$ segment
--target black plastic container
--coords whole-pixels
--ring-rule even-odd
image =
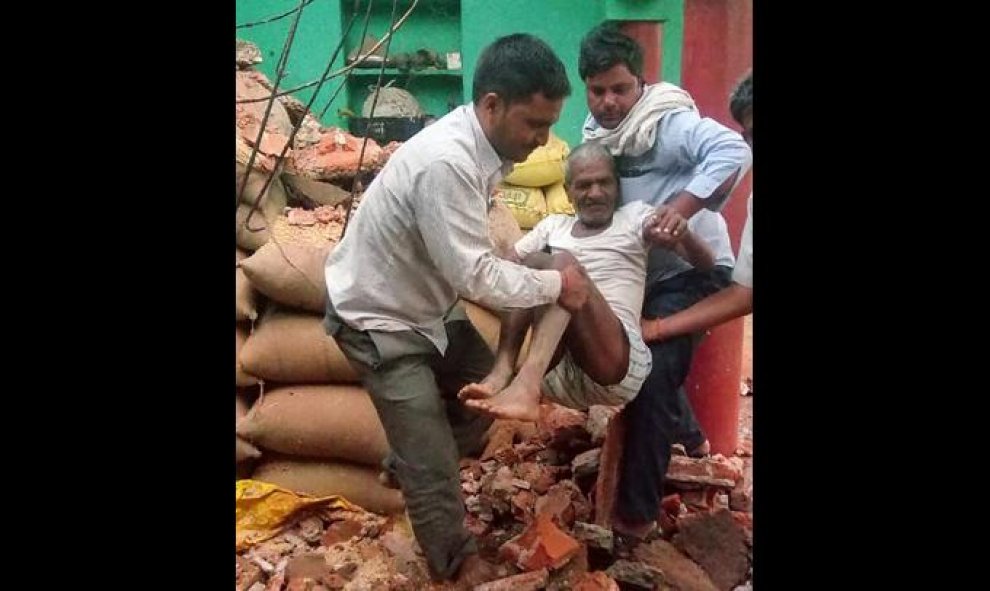
[[[349,121],[349,132],[358,137],[363,137],[367,136],[384,145],[392,141],[406,141],[423,128],[428,118],[424,117],[413,118],[397,117],[377,117],[373,118],[353,117]]]

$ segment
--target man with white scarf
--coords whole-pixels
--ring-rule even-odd
[[[644,320],[672,315],[730,284],[734,261],[725,219],[718,213],[751,164],[751,151],[740,134],[711,119],[700,116],[692,98],[685,91],[669,83],[646,85],[642,77],[643,57],[640,45],[608,23],[593,28],[580,43],[579,73],[585,84],[589,115],[583,127],[583,140],[602,143],[616,158],[623,204],[637,199],[653,205],[667,204],[688,220],[689,229],[714,249],[716,268],[706,271],[696,269],[668,249],[652,249],[649,260],[643,311]],[[641,540],[655,530],[672,444],[682,443],[690,455],[705,455],[710,447],[696,420],[683,389],[698,336],[689,334],[649,344],[653,367],[638,396],[625,407],[627,426],[614,525],[617,534]],[[682,238],[674,229],[660,228],[673,244]]]

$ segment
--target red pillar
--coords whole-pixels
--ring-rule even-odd
[[[653,21],[625,21],[620,27],[621,31],[638,42],[644,53],[643,77],[647,84],[658,83],[661,70],[661,27],[659,22]]]
[[[694,98],[703,116],[711,117],[736,130],[741,129],[730,116],[728,98],[735,84],[752,65],[752,0],[685,0],[684,39],[682,58],[682,85]],[[738,319],[713,328],[695,353],[691,371],[685,385],[693,408],[712,445],[712,452],[727,455],[734,453],[738,443],[738,426],[743,329],[743,319]],[[738,187],[722,212],[727,222],[734,252],[738,253],[738,246],[746,215],[746,201],[750,192],[751,179],[749,174]]]

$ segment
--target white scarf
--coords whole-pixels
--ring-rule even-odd
[[[594,120],[590,115],[583,129],[583,141],[598,141],[614,155],[639,156],[652,148],[656,137],[657,124],[663,116],[675,110],[686,108],[697,111],[694,100],[687,92],[675,85],[665,82],[646,86],[642,95],[619,125],[614,129],[606,129],[602,127],[592,128]]]

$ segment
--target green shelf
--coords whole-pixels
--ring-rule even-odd
[[[384,76],[431,76],[462,77],[462,70],[441,70],[437,69],[409,70],[404,71],[392,68],[386,68],[384,72]],[[351,77],[376,77],[380,74],[378,69],[359,69],[355,68],[350,73]]]

